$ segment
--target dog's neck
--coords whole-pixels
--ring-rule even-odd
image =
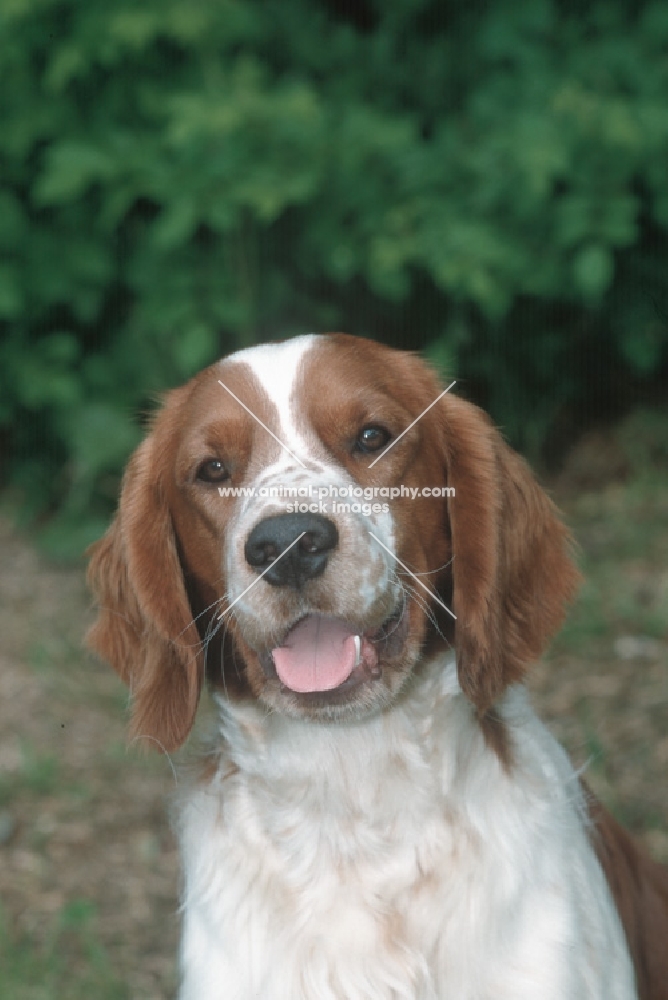
[[[542,798],[553,803],[572,771],[564,755],[532,711],[522,687],[509,689],[497,709],[513,746],[514,764],[509,771],[485,738],[474,711],[460,690],[453,655],[435,657],[412,682],[410,697],[400,697],[390,709],[355,723],[317,723],[269,713],[258,702],[229,702],[219,694],[221,774],[234,774],[234,781],[242,784],[259,815],[273,818],[289,814],[291,824],[299,822],[298,816],[318,817],[321,828],[334,838],[338,824],[344,825],[348,843],[351,823],[359,821],[359,828],[404,831],[407,823],[418,828],[436,814],[451,813],[459,824],[493,830],[516,808],[518,815],[526,808],[525,798],[529,792],[538,808]]]

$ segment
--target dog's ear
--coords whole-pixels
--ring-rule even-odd
[[[487,416],[474,405],[450,395],[444,398],[442,425],[449,486],[456,488],[448,503],[453,560],[453,603],[456,616],[455,644],[461,688],[482,715],[493,705],[507,685],[520,680],[528,666],[539,658],[547,643],[562,623],[567,605],[576,592],[580,577],[571,557],[572,540],[551,500],[537,483],[524,460],[506,444]]]
[[[110,663],[130,688],[133,706],[131,737],[153,741],[166,752],[178,748],[186,739],[194,721],[203,675],[201,644],[188,601],[158,457],[160,453],[154,433],[142,443],[131,458],[124,477],[118,513],[104,537],[92,547],[88,578],[98,603],[98,617],[87,637],[88,645]]]

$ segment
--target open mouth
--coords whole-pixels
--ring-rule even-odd
[[[263,657],[265,669],[275,673],[285,688],[300,695],[314,695],[330,692],[342,692],[365,682],[371,682],[381,677],[383,664],[397,653],[403,644],[406,616],[400,607],[379,628],[372,631],[360,631],[358,627],[344,620],[318,613],[311,613],[302,618],[289,629],[281,643]]]

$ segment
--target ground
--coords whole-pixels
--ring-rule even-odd
[[[177,780],[169,759],[126,748],[127,695],[113,673],[82,650],[82,637],[92,618],[81,567],[59,568],[49,564],[6,517],[0,519],[0,824],[0,965],[5,971],[0,982],[0,1000],[76,1000],[93,995],[100,1000],[164,1000],[174,994],[178,926],[178,859],[167,816],[167,803]],[[543,663],[534,670],[529,681],[538,709],[586,773],[595,791],[657,858],[668,860],[668,477],[616,468],[612,482],[595,474],[599,444],[590,442],[590,453],[574,455],[569,475],[552,486],[574,529],[587,582],[568,623]]]

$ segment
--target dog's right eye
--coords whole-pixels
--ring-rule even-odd
[[[202,462],[198,468],[196,475],[196,479],[202,482],[209,483],[220,483],[229,478],[229,473],[222,461],[212,458]]]
[[[357,437],[355,444],[355,450],[364,454],[371,454],[384,448],[391,438],[391,433],[384,427],[379,425],[371,424],[362,428]]]

